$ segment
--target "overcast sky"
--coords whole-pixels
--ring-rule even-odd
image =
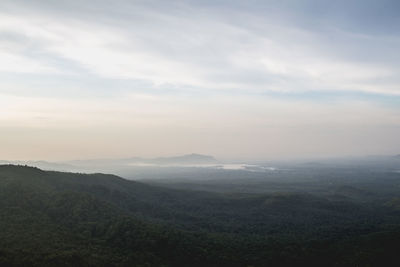
[[[104,0],[94,1],[68,0],[0,0],[0,159],[41,159],[52,160],[141,156],[148,157],[184,154],[193,152],[213,155],[220,158],[267,159],[283,158],[382,154],[400,154],[400,0],[325,1],[321,0],[209,1],[142,1]]]

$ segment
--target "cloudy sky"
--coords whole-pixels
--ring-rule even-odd
[[[145,157],[175,155],[194,152],[208,154],[221,158],[264,159],[350,155],[400,154],[400,0],[325,1],[321,0],[200,1],[50,0],[0,0],[0,159],[41,159],[52,160],[140,156]]]

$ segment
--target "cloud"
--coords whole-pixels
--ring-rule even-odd
[[[400,37],[394,14],[398,4],[384,0],[385,9],[372,1],[336,1],[324,4],[320,1],[163,1],[81,1],[4,1],[0,2],[0,141],[3,152],[14,157],[49,158],[88,157],[174,154],[196,152],[219,156],[236,155],[251,157],[297,156],[331,154],[398,153],[400,82],[400,55],[397,51],[400,44]],[[76,151],[72,147],[78,147],[88,152]],[[23,152],[27,146],[33,150]]]
[[[386,51],[394,52],[400,44],[399,38],[375,36],[371,33],[356,33],[339,30],[334,23],[322,30],[279,21],[257,13],[230,8],[218,16],[214,13],[225,9],[212,6],[194,6],[173,4],[169,6],[136,2],[130,3],[123,1],[106,9],[107,2],[102,2],[98,6],[59,4],[48,4],[44,11],[28,5],[26,9],[11,8],[12,12],[2,15],[1,30],[21,35],[27,44],[18,50],[19,55],[4,51],[6,61],[1,64],[0,69],[17,72],[41,72],[52,69],[61,72],[89,73],[105,79],[126,79],[147,82],[154,87],[170,87],[193,88],[209,91],[215,90],[270,91],[281,91],[288,92],[326,90],[355,91],[399,95],[399,64],[391,60],[392,56]],[[372,61],[364,60],[371,54],[376,58]],[[40,48],[32,47],[31,43],[41,43]],[[357,57],[348,56],[348,51],[356,53]],[[67,68],[71,62],[78,68]],[[32,58],[33,49],[37,49],[35,58]],[[366,44],[371,41],[376,47]],[[85,16],[84,11],[91,12]]]

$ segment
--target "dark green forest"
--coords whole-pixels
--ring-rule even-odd
[[[0,266],[196,266],[254,266],[400,266],[398,251],[400,247],[400,174],[393,172],[372,173],[368,171],[334,175],[335,170],[324,171],[320,179],[314,173],[302,183],[291,180],[295,174],[286,174],[282,183],[270,182],[256,178],[249,182],[247,190],[239,193],[240,179],[227,180],[223,191],[221,182],[204,182],[201,189],[214,188],[214,190],[199,190],[199,182],[170,184],[156,183],[149,184],[126,180],[113,175],[99,174],[84,174],[47,171],[28,166],[0,165]],[[245,175],[236,171],[235,176]],[[264,190],[252,190],[264,186]]]

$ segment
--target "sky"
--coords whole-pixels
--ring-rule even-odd
[[[396,154],[400,152],[400,0],[338,0],[334,1],[314,0],[182,1],[68,0],[0,0],[0,159],[15,160],[62,160],[73,159],[171,156],[192,153],[212,155],[218,158],[270,159]]]

